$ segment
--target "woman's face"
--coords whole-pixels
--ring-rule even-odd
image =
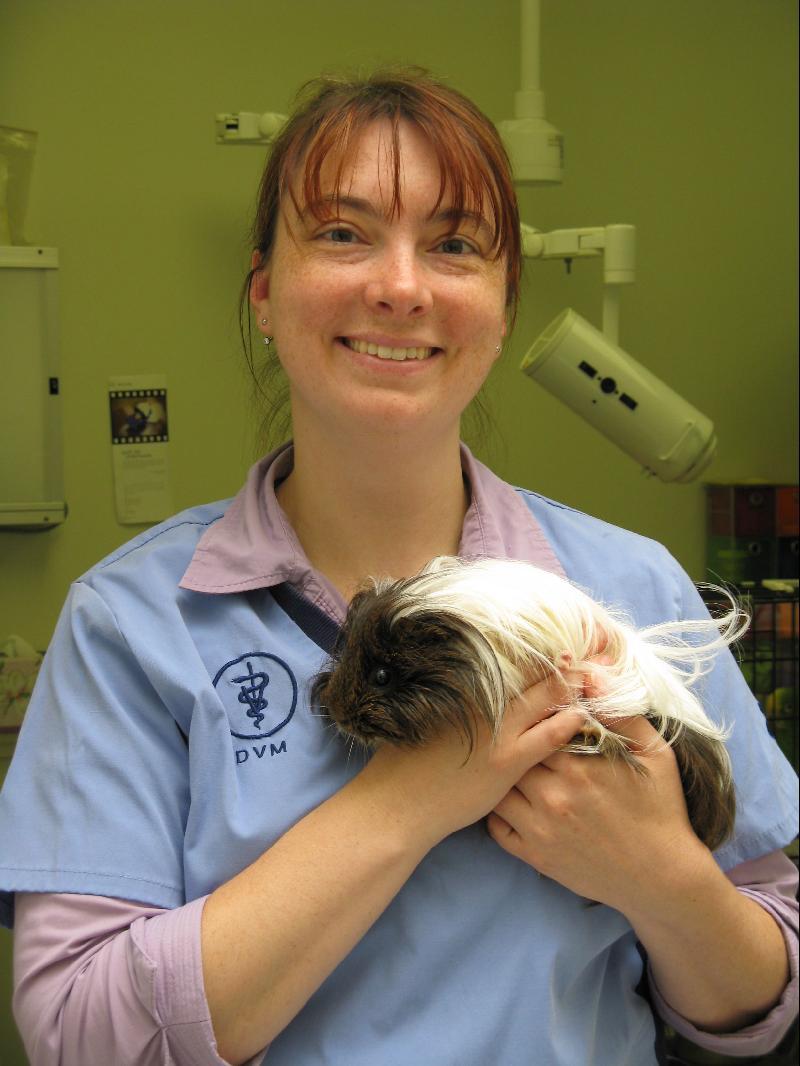
[[[374,431],[391,435],[416,430],[422,439],[443,432],[457,432],[460,414],[479,390],[497,356],[505,328],[506,263],[490,257],[492,230],[479,217],[452,218],[447,194],[432,216],[440,185],[439,162],[422,133],[410,123],[400,127],[401,211],[389,218],[393,186],[388,125],[378,121],[364,130],[351,169],[343,174],[338,204],[331,199],[322,223],[308,209],[299,215],[287,196],[269,263],[255,275],[250,296],[263,332],[272,335],[289,381],[296,438],[305,426],[338,433]],[[323,196],[332,194],[335,165],[321,171]]]

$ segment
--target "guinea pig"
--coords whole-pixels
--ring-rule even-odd
[[[418,747],[450,727],[461,732],[471,751],[481,722],[496,738],[506,704],[530,686],[550,675],[592,671],[601,694],[574,700],[586,713],[586,727],[565,750],[622,759],[642,774],[646,768],[612,727],[615,719],[644,715],[674,751],[694,832],[712,850],[731,834],[735,815],[735,795],[729,758],[724,742],[729,732],[708,717],[691,687],[708,671],[716,653],[740,637],[750,621],[729,596],[731,607],[720,619],[672,621],[638,630],[617,610],[601,605],[568,580],[520,561],[485,559],[470,561],[445,556],[433,560],[416,576],[400,580],[377,579],[353,598],[329,666],[312,681],[311,698],[343,733],[369,747],[384,742]]]

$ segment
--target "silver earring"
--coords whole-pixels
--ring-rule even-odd
[[[264,336],[264,343],[267,347],[268,346],[270,345],[272,341],[272,337],[268,336]]]
[[[498,344],[495,349],[496,353],[500,354],[502,346]]]
[[[262,318],[261,323],[263,325],[267,325],[268,319],[266,318]]]

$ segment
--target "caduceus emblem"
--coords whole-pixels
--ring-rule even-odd
[[[232,736],[246,740],[261,739],[272,736],[285,727],[294,714],[297,703],[298,687],[293,671],[283,659],[269,652],[252,650],[226,662],[214,675],[213,683],[229,717]]]
[[[258,729],[265,717],[264,712],[269,704],[263,693],[269,681],[269,676],[263,671],[254,671],[250,660],[246,661],[247,673],[231,678],[232,683],[239,685],[238,701],[248,707],[247,717],[253,719],[254,727]]]

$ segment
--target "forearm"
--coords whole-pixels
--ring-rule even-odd
[[[202,953],[206,994],[220,1055],[233,1064],[241,1063],[270,1042],[286,1026],[335,967],[350,952],[399,891],[432,843],[416,839],[404,823],[378,802],[361,776],[304,818],[247,869],[214,892],[205,904],[202,927]]]
[[[754,1022],[768,1012],[782,996],[790,974],[785,940],[775,920],[758,903],[737,891],[705,848],[697,847],[660,880],[657,898],[648,899],[646,892],[626,912],[648,956],[650,967],[661,994],[674,1010],[702,1030],[713,1032],[732,1032]]]
[[[66,1066],[113,1062],[152,1066],[168,1061],[176,1066],[224,1066],[216,1052],[201,980],[199,934],[202,900],[168,911],[120,899],[72,894],[30,893],[16,896],[14,959],[15,985],[14,1012],[31,1066],[57,1063]]]

